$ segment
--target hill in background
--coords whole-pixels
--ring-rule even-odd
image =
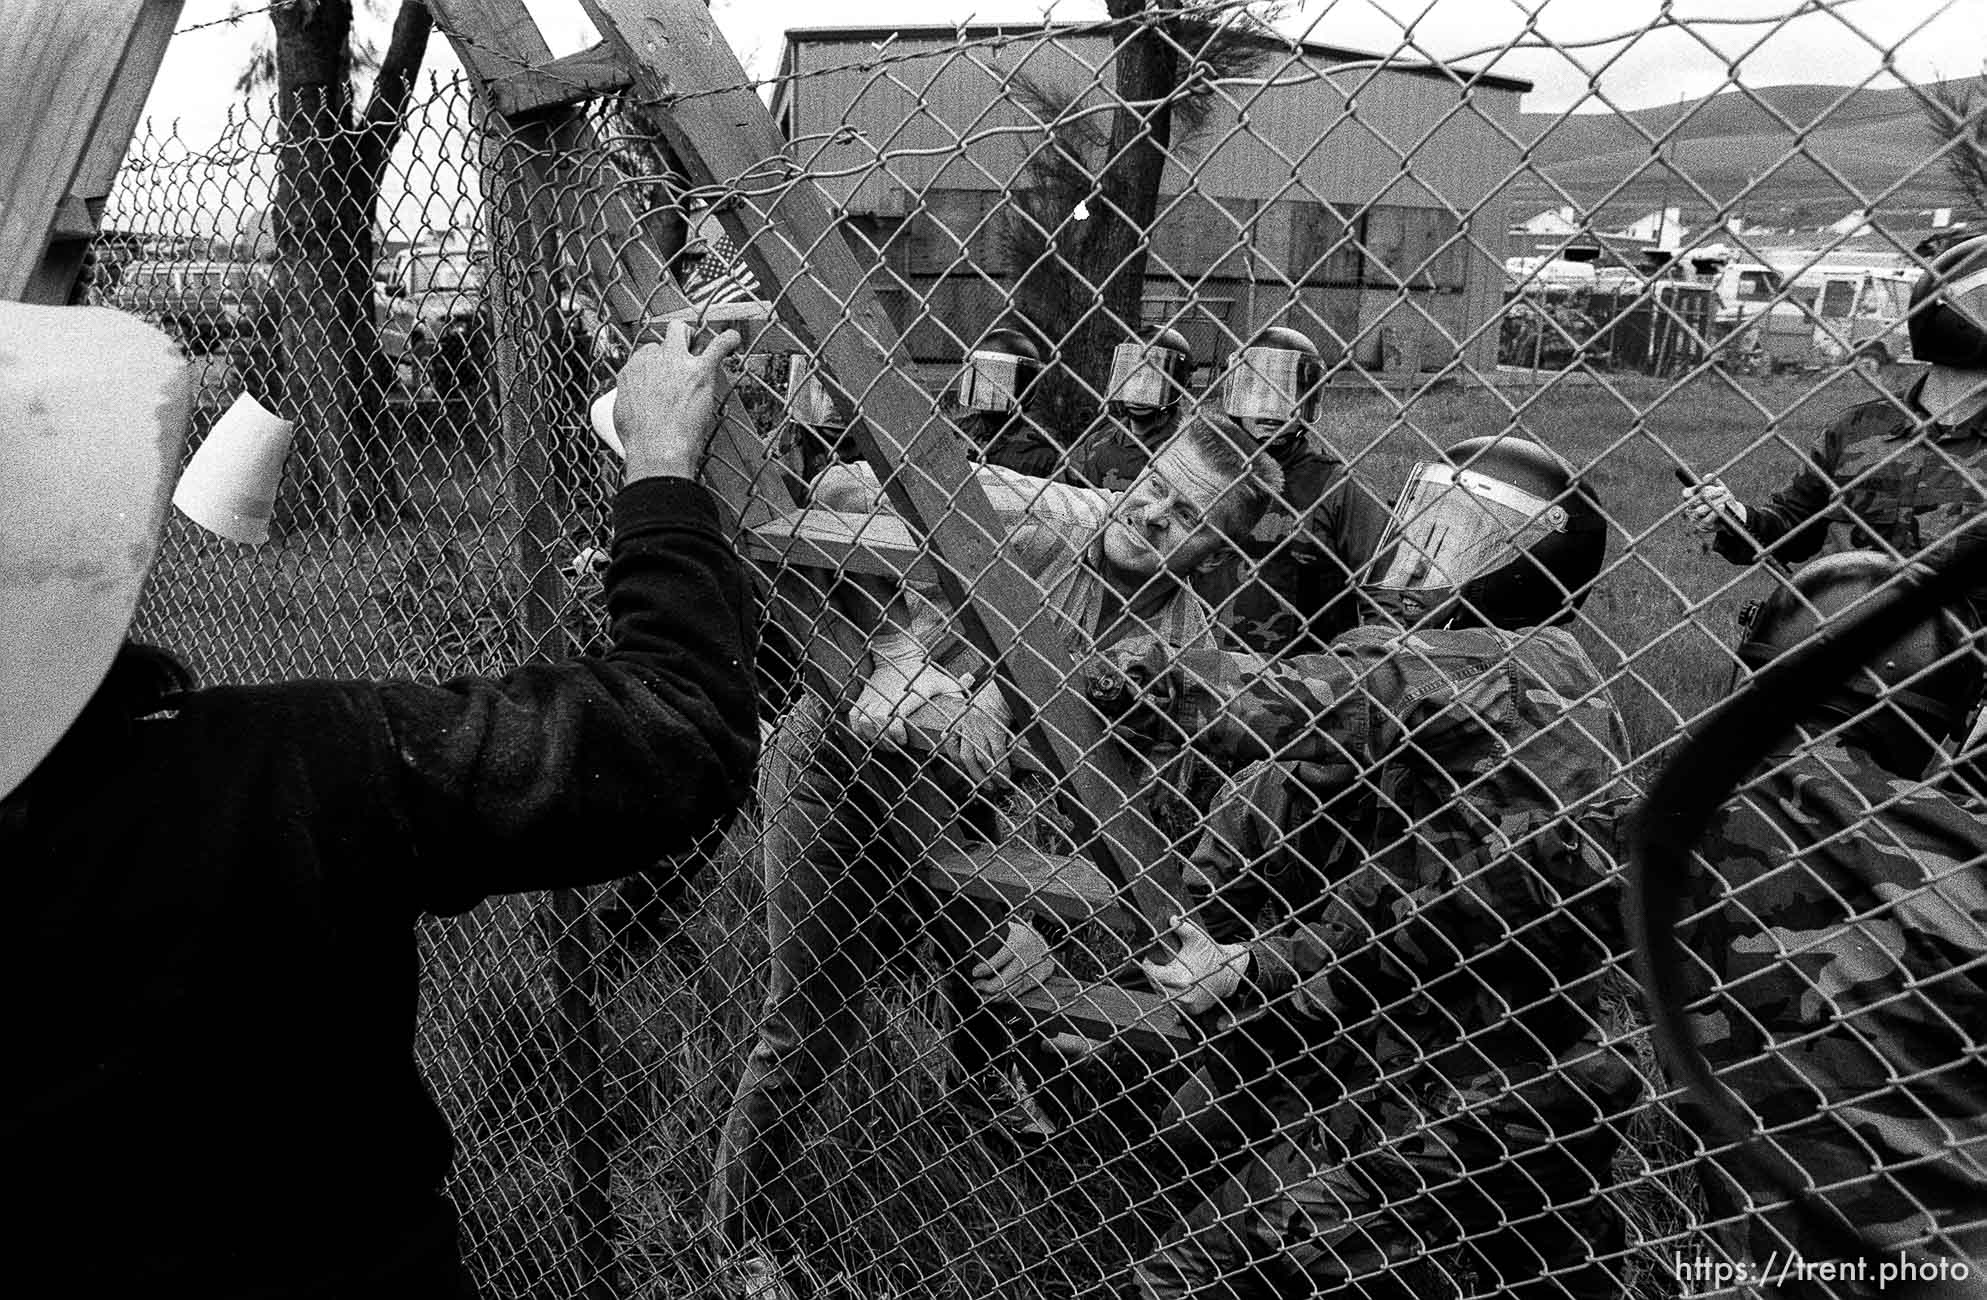
[[[1534,166],[1586,212],[1598,209],[1601,226],[1622,225],[1665,204],[1683,207],[1687,224],[1703,225],[1717,207],[1753,187],[1739,212],[1752,222],[1781,226],[1823,226],[1862,206],[1903,217],[1928,209],[1962,205],[1941,160],[1928,162],[1937,144],[1914,88],[1852,89],[1839,86],[1792,85],[1717,94],[1700,100],[1615,114],[1520,114],[1519,136],[1532,144]],[[1511,186],[1513,221],[1568,201],[1537,177],[1529,176]],[[1654,143],[1681,120],[1681,125],[1659,149]]]

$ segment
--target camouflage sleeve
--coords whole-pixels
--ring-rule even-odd
[[[1292,761],[1343,761],[1348,743],[1360,749],[1369,725],[1364,695],[1355,688],[1357,665],[1350,657],[1334,652],[1268,661],[1256,654],[1209,649],[1179,649],[1146,634],[1121,641],[1111,655],[1122,700],[1112,727],[1124,738],[1158,744],[1188,744],[1221,758],[1241,762],[1270,758]]]
[[[1791,480],[1764,505],[1747,504],[1747,520],[1742,532],[1723,526],[1713,536],[1713,548],[1733,564],[1755,564],[1768,555],[1793,566],[1817,555],[1826,540],[1826,514],[1835,497],[1834,473],[1841,460],[1845,434],[1841,418],[1828,424]]]
[[[1055,476],[1061,471],[1064,461],[1063,451],[1043,433],[1033,430],[1011,430],[1000,435],[986,451],[984,459],[986,464],[1009,469],[1025,475],[1047,478]]]
[[[1408,890],[1370,864],[1341,885],[1324,920],[1250,943],[1250,976],[1254,990],[1271,1010],[1314,1043],[1408,997],[1432,998],[1453,1009],[1464,1030],[1471,1029],[1469,1007],[1489,996],[1490,1003],[1566,991],[1568,983],[1594,975],[1620,950],[1619,872],[1606,831],[1582,818],[1527,813],[1511,819],[1504,828],[1507,845],[1450,846],[1457,851]],[[1549,988],[1526,990],[1504,987],[1516,949]],[[1497,964],[1497,973],[1477,968],[1483,958]]]

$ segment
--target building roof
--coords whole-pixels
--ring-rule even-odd
[[[873,43],[891,37],[943,40],[976,40],[1037,38],[1062,34],[1105,34],[1105,20],[1089,22],[1078,21],[965,25],[833,26],[787,28],[779,73],[783,81],[792,74],[792,51],[798,43],[844,44]],[[1533,83],[1527,79],[1467,69],[1431,61],[1404,62],[1389,69],[1400,73],[1476,84],[1491,88],[1524,93],[1533,90]],[[1299,52],[1335,62],[1374,60],[1388,57],[1377,53],[1310,41],[1292,42]],[[1283,44],[1270,38],[1264,38],[1266,43]]]

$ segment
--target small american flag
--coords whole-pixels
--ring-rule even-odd
[[[690,306],[700,308],[759,300],[762,296],[759,283],[741,256],[740,251],[713,216],[707,215],[698,222],[697,236],[707,246],[703,256],[690,266],[684,278],[683,294]]]

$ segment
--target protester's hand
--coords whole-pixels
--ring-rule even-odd
[[[1190,1013],[1201,1014],[1228,1001],[1237,994],[1251,958],[1246,944],[1218,944],[1200,924],[1184,917],[1175,917],[1173,933],[1177,948],[1171,961],[1160,963],[1141,960],[1140,965],[1155,987]]]
[[[1011,998],[1040,986],[1057,972],[1058,966],[1044,937],[1030,925],[1019,921],[1010,921],[1008,932],[999,949],[990,959],[976,963],[969,972],[971,987],[984,998]]]
[[[1690,524],[1697,532],[1710,533],[1717,531],[1723,522],[1742,526],[1748,521],[1748,511],[1718,479],[1707,478],[1694,485],[1684,487],[1680,493]]]
[[[909,715],[909,725],[943,737],[938,751],[953,762],[974,788],[1006,784],[1012,734],[995,699],[979,694],[965,696],[946,694],[930,699]]]
[[[971,679],[964,681],[928,662],[905,665],[884,660],[869,675],[850,710],[849,723],[858,739],[892,748],[902,748],[908,740],[907,723],[920,708],[934,699],[967,697]]]
[[[606,548],[588,545],[578,549],[566,567],[568,577],[577,582],[604,575],[611,561],[611,554]]]
[[[619,375],[613,413],[614,425],[626,452],[625,483],[656,476],[695,477],[716,422],[719,404],[730,386],[722,365],[740,345],[738,333],[728,330],[718,336],[699,354],[689,348],[690,325],[675,320],[667,325],[662,341],[646,344],[631,356]]]

